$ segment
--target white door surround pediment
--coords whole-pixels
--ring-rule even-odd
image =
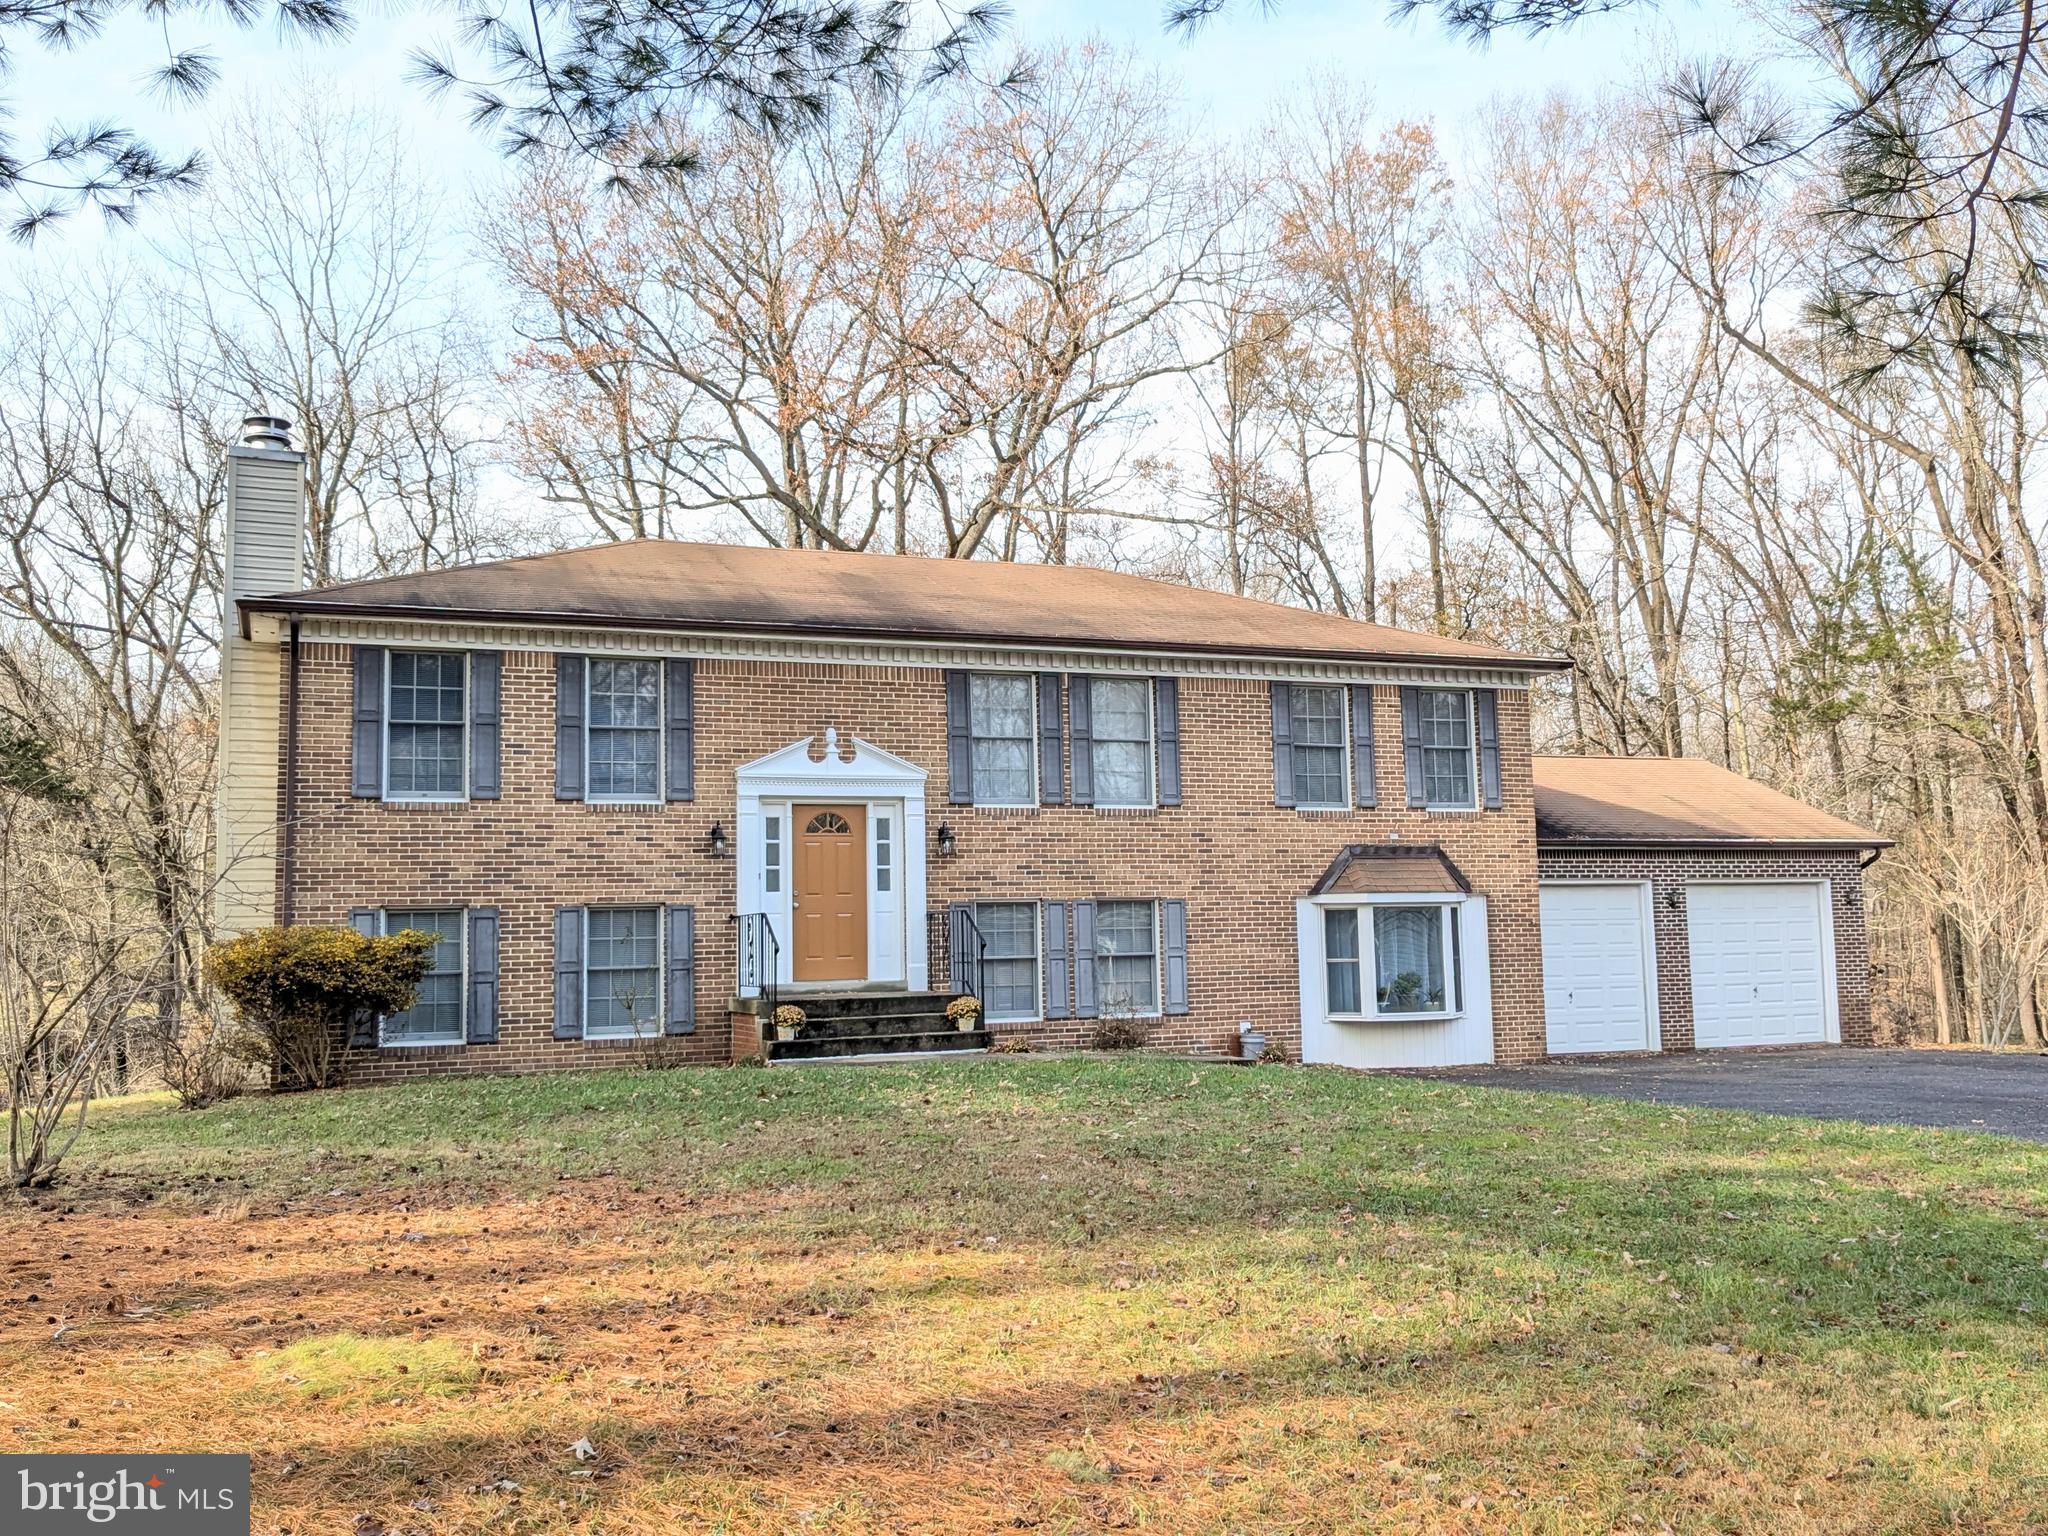
[[[928,773],[923,767],[860,738],[850,736],[851,752],[842,749],[837,728],[828,726],[822,731],[824,748],[821,759],[811,756],[819,741],[815,734],[744,764],[738,770],[738,787],[741,797],[838,795],[855,800],[874,794],[897,797],[913,787],[921,799]]]
[[[829,727],[740,766],[736,776],[736,912],[765,912],[780,946],[778,982],[790,983],[792,960],[791,885],[794,832],[791,807],[799,803],[832,802],[864,804],[868,809],[869,981],[902,983],[907,990],[923,991],[929,982],[924,917],[926,901],[925,768],[872,743]],[[779,833],[773,851],[780,864],[769,870],[771,820]],[[886,831],[887,855],[878,847]]]

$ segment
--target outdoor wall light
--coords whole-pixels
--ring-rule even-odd
[[[936,832],[936,844],[938,853],[943,857],[952,857],[957,850],[955,834],[948,823],[942,822]]]
[[[708,835],[707,845],[709,855],[714,858],[723,858],[727,854],[729,840],[722,823],[715,821]]]
[[[1670,887],[1665,890],[1663,898],[1666,908],[1673,911],[1679,910],[1682,902],[1682,895],[1678,887]]]

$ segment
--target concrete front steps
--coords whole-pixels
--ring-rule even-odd
[[[770,1063],[842,1059],[919,1056],[987,1051],[993,1036],[984,1028],[961,1032],[944,1013],[957,994],[932,992],[889,992],[863,990],[837,993],[786,994],[779,1000],[802,1007],[808,1015],[795,1040],[765,1040],[764,1052]]]

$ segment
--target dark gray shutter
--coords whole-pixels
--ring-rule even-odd
[[[1400,691],[1407,805],[1412,808],[1423,808],[1427,802],[1423,771],[1423,757],[1421,741],[1419,689],[1404,686]]]
[[[557,1039],[579,1039],[583,1032],[583,979],[585,912],[582,907],[558,907],[555,913],[554,989],[555,993],[553,1035]]]
[[[696,1025],[695,991],[696,973],[694,946],[694,907],[687,905],[671,905],[666,908],[666,1006],[664,1030],[670,1037],[694,1033]]]
[[[1274,804],[1280,807],[1294,807],[1297,802],[1294,782],[1292,748],[1293,743],[1292,700],[1291,684],[1274,682],[1270,685],[1271,697],[1271,741],[1274,782]]]
[[[374,1048],[378,1042],[378,1015],[365,1008],[353,1018],[348,1044],[353,1048]],[[380,910],[372,908],[355,908],[350,910],[348,924],[355,931],[368,937],[376,937],[381,929]]]
[[[669,658],[665,664],[666,706],[666,781],[665,798],[670,801],[691,801],[694,797],[694,662],[688,658]]]
[[[1043,949],[1046,993],[1045,1014],[1047,1018],[1065,1018],[1072,1016],[1071,975],[1071,952],[1069,947],[1067,903],[1048,902],[1044,905],[1043,926]]]
[[[1377,803],[1374,750],[1373,690],[1370,685],[1353,684],[1349,690],[1354,803],[1359,808],[1374,808]]]
[[[469,654],[470,717],[470,799],[495,799],[501,797],[501,737],[502,651],[479,651]]]
[[[468,999],[466,1035],[470,1044],[496,1043],[498,1036],[499,966],[499,914],[496,908],[472,908],[468,913],[467,975]]]
[[[384,789],[383,753],[386,653],[383,647],[357,645],[353,649],[354,690],[352,720],[352,797],[381,798]]]
[[[560,800],[581,800],[585,797],[586,721],[586,660],[583,656],[559,653],[556,658],[556,739],[555,764],[556,798]]]
[[[1038,675],[1039,795],[1041,805],[1061,804],[1064,797],[1064,782],[1060,676],[1056,673],[1043,673]]]
[[[1092,692],[1090,679],[1084,675],[1071,675],[1068,680],[1068,710],[1071,745],[1070,792],[1069,803],[1078,806],[1093,805],[1092,744]]]
[[[1168,1015],[1183,1015],[1189,1013],[1186,916],[1186,903],[1180,899],[1160,902],[1164,972],[1164,997],[1163,1012]]]
[[[1155,703],[1154,707],[1158,776],[1158,805],[1177,806],[1182,803],[1181,769],[1181,743],[1177,680],[1173,677],[1154,678]]]
[[[969,673],[950,669],[945,675],[947,740],[948,802],[952,804],[973,804],[970,683]]]
[[[1075,1015],[1082,1018],[1095,1018],[1098,1013],[1095,964],[1095,902],[1075,902],[1073,906],[1074,938],[1074,981]]]
[[[1477,754],[1482,804],[1487,810],[1501,809],[1502,794],[1497,715],[1497,697],[1494,690],[1475,690],[1473,696],[1478,750]]]
[[[970,991],[971,961],[976,946],[972,924],[973,903],[953,902],[948,905],[948,923],[949,991],[963,994]]]

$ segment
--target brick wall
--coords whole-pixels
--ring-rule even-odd
[[[490,905],[501,910],[500,1040],[497,1045],[352,1052],[352,1081],[452,1070],[524,1071],[632,1062],[636,1046],[552,1039],[552,909],[559,904],[689,902],[697,907],[697,1032],[676,1045],[684,1060],[728,1060],[735,861],[709,857],[705,838],[715,820],[733,832],[738,765],[833,725],[927,768],[928,839],[944,819],[957,834],[957,856],[928,855],[929,900],[1180,898],[1188,903],[1190,1013],[1153,1024],[1157,1043],[1224,1046],[1247,1017],[1291,1051],[1299,1051],[1294,905],[1345,843],[1399,838],[1440,844],[1489,903],[1498,1059],[1528,1060],[1544,1050],[1526,694],[1499,694],[1503,810],[1433,815],[1405,808],[1397,689],[1375,689],[1379,810],[1299,813],[1272,806],[1269,688],[1261,680],[1183,677],[1180,687],[1184,804],[1155,810],[987,809],[947,805],[943,673],[936,669],[699,660],[696,678],[696,796],[693,802],[640,808],[557,802],[553,794],[554,658],[549,652],[507,652],[503,671],[503,798],[452,805],[390,804],[349,798],[350,649],[314,643],[302,651],[297,797],[299,820],[290,896],[296,922],[342,922],[351,906]],[[1046,1043],[1084,1043],[1094,1024],[1076,1019],[1027,1028]]]
[[[1695,881],[1759,881],[1828,880],[1831,892],[1837,995],[1843,1044],[1872,1044],[1869,956],[1859,856],[1853,852],[1619,852],[1544,848],[1538,851],[1538,873],[1541,880],[1648,881],[1652,883],[1659,1013],[1664,1050],[1690,1050],[1695,1048],[1685,885]]]

